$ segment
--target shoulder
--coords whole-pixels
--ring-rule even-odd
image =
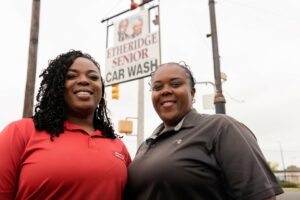
[[[201,114],[201,116],[203,119],[211,121],[215,123],[219,123],[223,125],[235,123],[240,123],[237,120],[230,116],[223,114],[210,114],[212,115],[205,114]]]
[[[244,124],[232,117],[228,115],[220,114],[216,114],[210,115],[202,114],[201,116],[201,120],[206,124],[216,127],[220,130],[235,129],[240,129],[238,130],[244,129],[248,129]]]
[[[3,137],[5,136],[21,138],[25,136],[26,137],[31,135],[34,130],[35,132],[35,127],[32,118],[22,118],[24,119],[17,120],[10,123],[2,130],[0,135]]]
[[[34,127],[33,119],[31,118],[21,118],[23,119],[16,120],[11,122],[9,125],[22,126],[26,126],[30,125],[29,126],[33,125]]]
[[[34,123],[32,118],[25,118],[17,120],[16,120],[9,123],[4,129],[7,128],[11,127],[22,128],[30,128],[28,127],[34,128]]]
[[[186,116],[187,122],[185,123],[189,124],[197,129],[201,130],[205,130],[205,132],[209,132],[211,137],[216,138],[214,139],[221,137],[219,136],[231,137],[235,137],[237,134],[242,136],[243,135],[249,135],[249,137],[254,137],[255,139],[255,136],[249,128],[241,122],[230,116],[222,114],[201,114],[194,110],[193,110]]]
[[[240,123],[232,117],[227,115],[221,114],[202,114],[198,113],[195,109],[192,109],[186,116],[185,121],[203,126],[203,124],[208,125],[212,125],[216,127],[222,127],[227,126],[231,124],[236,124]]]
[[[237,120],[230,116],[222,114],[215,114],[208,117],[208,118],[211,124],[211,126],[218,127],[218,131],[216,135],[215,134],[215,139],[220,142],[221,141],[227,141],[225,140],[233,141],[231,140],[240,141],[248,141],[247,143],[250,141],[256,143],[256,137],[254,133],[252,132],[250,128],[243,123]]]

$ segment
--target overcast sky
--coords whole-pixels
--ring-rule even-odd
[[[216,4],[216,11],[221,71],[227,74],[228,79],[223,85],[223,90],[226,100],[226,110],[227,114],[244,123],[254,132],[267,160],[279,163],[282,168],[282,158],[280,152],[281,144],[285,166],[293,164],[300,166],[300,119],[299,115],[300,107],[300,94],[299,90],[300,82],[300,55],[300,2],[296,0],[219,0]],[[100,64],[104,73],[105,57],[106,23],[101,23],[102,19],[128,9],[130,0],[57,0],[45,1],[41,0],[40,27],[36,85],[40,82],[38,76],[47,65],[48,61],[58,55],[71,49],[77,49],[91,54]],[[171,0],[160,1],[162,62],[177,61],[185,61],[191,68],[197,81],[214,81],[211,42],[206,36],[210,31],[208,0],[191,0],[187,1]],[[22,118],[27,68],[32,0],[0,0],[0,18],[1,30],[0,34],[1,78],[0,90],[1,98],[0,130],[11,121]],[[120,85],[120,100],[111,100],[111,87],[106,88],[106,92],[108,104],[114,124],[117,130],[118,120],[128,117],[137,117],[137,81]],[[147,77],[145,83],[145,137],[149,136],[153,130],[160,122],[152,107]],[[209,85],[197,85],[196,101],[194,106],[200,113],[214,113],[214,110],[204,110],[202,104],[202,95],[213,94],[213,87]],[[136,149],[135,136],[125,137],[124,141],[133,156]]]

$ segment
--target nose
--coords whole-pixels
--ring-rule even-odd
[[[168,95],[172,94],[172,88],[170,86],[166,85],[162,88],[161,93],[161,95]]]
[[[88,85],[89,84],[89,80],[88,77],[84,76],[86,75],[81,75],[80,77],[79,75],[78,84],[83,85]]]

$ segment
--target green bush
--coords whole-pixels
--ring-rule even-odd
[[[287,188],[291,188],[298,187],[298,184],[293,182],[285,181],[281,181],[280,184],[281,186]]]

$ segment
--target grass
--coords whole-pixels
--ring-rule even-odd
[[[300,188],[283,188],[284,191],[293,192],[300,192]]]

